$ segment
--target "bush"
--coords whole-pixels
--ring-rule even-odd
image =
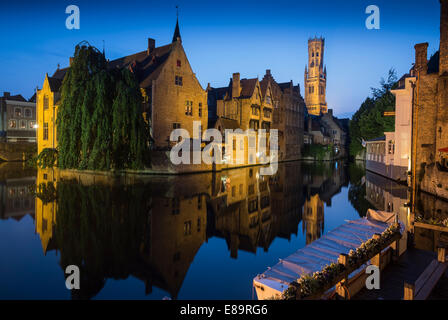
[[[41,153],[40,153],[35,161],[37,167],[42,169],[49,168],[53,168],[56,162],[58,154],[58,150],[51,148],[46,148],[44,149],[43,149]]]
[[[317,144],[313,144],[309,145],[307,144],[303,146],[302,155],[305,157],[312,157],[320,161],[324,160],[324,158],[328,155],[330,159],[333,158],[334,154],[334,149],[332,144],[326,145]]]

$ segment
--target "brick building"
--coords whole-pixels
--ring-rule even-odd
[[[413,97],[414,101],[413,108],[413,146],[412,167],[414,183],[419,184],[421,189],[439,196],[448,199],[448,79],[448,0],[440,0],[441,7],[440,24],[440,49],[428,61],[427,54],[428,43],[422,43],[415,45],[415,63],[412,71],[417,78]]]
[[[304,78],[305,90],[305,101],[309,114],[316,115],[318,116],[327,112],[326,93],[326,66],[324,69],[324,53],[325,39],[321,38],[308,39],[308,64],[305,68]]]
[[[305,104],[300,92],[300,88],[299,84],[294,86],[293,82],[277,83],[271,74],[270,70],[266,70],[266,74],[260,83],[264,97],[269,83],[271,90],[274,103],[272,128],[278,130],[279,156],[279,160],[292,160],[299,159],[301,155],[301,150],[303,143],[304,121],[303,122]]]
[[[207,93],[201,86],[193,71],[183,47],[179,26],[177,21],[171,44],[157,47],[154,39],[148,38],[148,45],[146,50],[107,62],[109,68],[127,68],[135,74],[140,86],[143,98],[142,105],[142,113],[145,119],[151,123],[151,133],[153,140],[153,146],[157,149],[168,149],[172,144],[169,140],[172,129],[183,128],[192,134],[193,130],[193,121],[201,121],[202,131],[207,128],[208,115],[207,98]],[[39,152],[45,147],[57,147],[57,141],[52,142],[55,135],[55,120],[60,97],[60,85],[68,69],[57,69],[53,76],[45,78],[43,89],[38,91],[38,115],[39,127],[38,131],[39,143]]]
[[[300,153],[303,142],[303,123],[304,101],[300,93],[299,85],[294,86],[292,82],[277,83],[272,76],[270,70],[266,70],[266,74],[260,82],[257,78],[247,79],[240,79],[240,73],[234,73],[228,86],[219,88],[208,87],[209,127],[217,128],[224,133],[224,129],[232,129],[236,127],[244,131],[248,129],[256,130],[264,128],[267,132],[271,129],[278,129],[279,160],[291,160],[300,158]]]

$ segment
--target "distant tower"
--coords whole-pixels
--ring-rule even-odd
[[[308,52],[309,56],[308,61],[308,65],[305,69],[304,79],[305,89],[305,102],[309,114],[316,115],[327,113],[326,92],[326,66],[325,69],[323,64],[324,56],[324,49],[325,39],[321,37],[321,38],[308,39]]]

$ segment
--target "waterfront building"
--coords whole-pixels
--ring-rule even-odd
[[[446,108],[448,101],[448,4],[447,0],[441,0],[440,41],[440,49],[428,60],[427,55],[428,43],[422,43],[415,45],[415,62],[409,73],[404,75],[398,82],[397,88],[391,91],[396,96],[395,115],[395,132],[386,132],[384,137],[367,141],[366,169],[395,180],[407,181],[409,172],[413,172],[413,180],[407,182],[414,187],[418,185],[423,190],[448,199],[448,134],[444,131],[448,130],[448,112]]]
[[[412,75],[415,73],[411,69],[410,73],[403,75],[397,84],[396,89],[390,91],[396,96],[395,111],[394,115],[395,119],[395,130],[392,132],[385,132],[384,136],[379,138],[373,139],[366,142],[366,169],[395,180],[407,181],[408,174],[411,164],[412,106],[415,83],[416,78]]]
[[[447,107],[448,103],[448,0],[440,0],[441,7],[440,22],[440,43],[439,50],[428,61],[427,56],[428,43],[420,43],[415,46],[415,63],[413,69],[417,78],[414,93],[413,124],[413,134],[414,144],[412,169],[413,173],[413,185],[418,185],[420,189],[444,198],[448,200],[448,111]]]
[[[35,95],[30,100],[26,100],[22,95],[11,95],[10,92],[4,92],[3,96],[0,99],[0,140],[7,142],[36,142],[36,102],[34,101]]]
[[[326,84],[327,76],[326,67],[324,67],[324,53],[325,39],[321,37],[321,38],[308,39],[308,64],[305,68],[304,76],[305,92],[305,101],[308,112],[310,114],[318,116],[327,113],[326,92]]]
[[[244,132],[249,129],[254,130],[258,136],[258,129],[264,129],[266,133],[266,155],[268,155],[269,143],[269,133],[272,126],[273,113],[274,103],[280,103],[274,99],[271,88],[271,84],[268,82],[263,94],[260,83],[257,78],[245,79],[247,78],[240,79],[240,73],[233,73],[228,86],[220,88],[214,88],[209,85],[207,89],[210,116],[209,123],[209,128],[215,128],[225,134],[225,129],[233,129],[236,127],[242,131],[233,138],[232,141],[226,141],[227,145],[223,148],[223,154],[228,150],[233,150],[234,161],[239,147],[243,152],[241,156],[243,164],[256,163],[260,160],[251,158],[248,152],[248,148],[255,148],[258,153],[260,149],[257,143],[254,144],[244,137]],[[260,154],[256,155],[259,159]]]
[[[2,205],[0,208],[0,219],[14,219],[18,221],[28,214],[34,217],[34,195],[30,187],[34,186],[36,179],[30,172],[30,176],[18,178],[10,178],[5,180],[0,183],[0,196],[2,200]]]
[[[202,131],[206,130],[208,118],[207,93],[201,86],[189,62],[183,46],[178,22],[177,21],[172,41],[170,44],[157,47],[154,39],[148,38],[148,45],[146,50],[117,59],[108,62],[108,67],[122,69],[127,68],[134,73],[139,83],[142,93],[142,115],[151,125],[151,134],[153,141],[153,147],[157,149],[168,149],[173,145],[169,138],[173,129],[182,128],[193,134],[193,121],[200,121]],[[69,68],[59,69],[50,77],[45,77],[43,88],[37,92],[38,128],[38,146],[39,152],[44,148],[48,147],[53,148],[57,146],[55,122],[60,98],[60,89],[62,81]]]
[[[40,154],[44,148],[49,148],[53,149],[57,147],[56,126],[56,122],[57,112],[61,96],[60,90],[65,72],[60,72],[58,68],[53,77],[49,77],[46,73],[42,89],[37,90],[36,100],[37,110],[37,128],[38,154]]]
[[[303,144],[304,120],[304,114],[305,104],[300,92],[300,88],[299,84],[294,86],[293,82],[277,83],[274,79],[270,70],[266,70],[266,73],[260,83],[263,95],[266,96],[267,88],[270,86],[272,93],[274,106],[273,111],[273,115],[272,128],[278,130],[279,160],[295,160],[300,158]]]

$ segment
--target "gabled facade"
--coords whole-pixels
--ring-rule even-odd
[[[258,130],[259,129],[266,129],[267,132],[271,128],[273,107],[272,96],[270,85],[266,88],[266,95],[262,94],[260,83],[257,78],[247,79],[240,79],[240,73],[234,73],[228,86],[223,88],[208,88],[208,93],[211,106],[211,115],[215,115],[215,120],[220,117],[236,120],[240,128],[244,131],[248,129]]]
[[[52,149],[57,148],[56,123],[57,112],[60,101],[60,90],[62,83],[62,79],[54,77],[50,77],[46,74],[42,88],[43,89],[38,90],[36,95],[37,115],[37,125],[38,129],[37,131],[38,153],[39,154],[46,148],[50,148]],[[55,72],[57,74],[59,70]]]
[[[300,158],[303,144],[304,120],[303,122],[305,104],[300,92],[300,88],[298,84],[294,86],[292,81],[283,83],[277,83],[274,79],[270,70],[266,70],[266,73],[261,82],[260,81],[263,95],[267,94],[269,88],[272,96],[273,106],[273,117],[272,128],[278,130],[279,148],[279,160],[295,160]]]
[[[172,144],[169,140],[172,129],[183,128],[193,134],[193,121],[201,121],[202,131],[207,128],[208,115],[207,98],[207,93],[201,86],[192,69],[182,45],[178,22],[177,22],[172,42],[167,45],[156,47],[154,39],[148,38],[148,46],[146,50],[108,62],[108,68],[126,68],[135,74],[140,86],[143,98],[142,105],[142,114],[146,121],[150,123],[154,149],[169,149]],[[60,86],[68,68],[57,70],[52,77],[46,76],[42,90],[38,91],[37,103],[39,125],[38,130],[39,152],[46,147],[57,147],[55,123],[57,111],[57,102],[60,98]]]

